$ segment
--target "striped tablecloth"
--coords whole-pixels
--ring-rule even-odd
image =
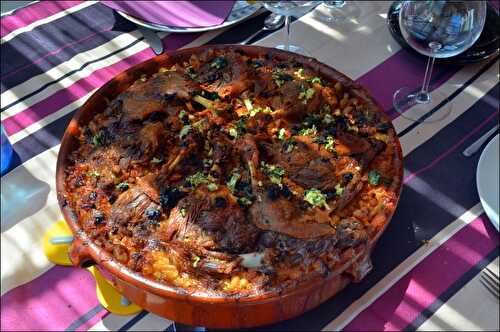
[[[460,152],[499,121],[499,58],[467,66],[436,64],[431,87],[445,93],[447,99],[435,101],[434,113],[451,106],[451,114],[444,120],[429,124],[415,124],[397,115],[391,105],[393,91],[404,85],[418,87],[422,81],[426,59],[402,49],[389,35],[385,19],[390,2],[364,2],[357,7],[358,18],[333,26],[319,21],[316,10],[293,23],[292,38],[311,52],[315,57],[348,75],[371,90],[391,117],[400,137],[405,157],[404,189],[394,218],[373,252],[374,269],[361,283],[350,285],[335,298],[300,317],[267,328],[283,330],[364,330],[469,329],[498,330],[498,302],[478,281],[478,273],[488,264],[498,271],[499,236],[483,212],[476,190],[475,175],[479,154],[467,159]],[[19,10],[1,19],[1,120],[16,152],[15,167],[2,178],[1,269],[1,330],[172,330],[171,322],[145,311],[133,316],[119,316],[106,312],[96,298],[94,281],[86,270],[52,265],[44,256],[41,245],[43,233],[53,222],[62,218],[56,200],[54,174],[60,139],[73,114],[93,92],[122,70],[155,56],[134,25],[118,19],[110,9],[94,1],[43,1]],[[261,28],[265,13],[233,28],[200,34],[160,35],[167,50],[211,43],[235,43]],[[280,31],[260,40],[256,44],[273,47],[283,37]]]

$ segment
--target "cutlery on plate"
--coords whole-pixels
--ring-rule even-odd
[[[482,271],[480,280],[482,284],[486,287],[487,290],[499,299],[500,297],[499,293],[500,287],[500,283],[499,276],[496,275],[493,271],[488,268],[486,268],[486,269]]]
[[[471,156],[478,151],[483,144],[487,141],[489,137],[497,131],[499,127],[499,125],[497,125],[487,132],[476,141],[463,151],[462,154],[467,157]]]
[[[259,34],[264,31],[272,31],[276,30],[280,28],[284,25],[285,19],[284,15],[279,15],[272,13],[264,19],[264,26],[259,30],[238,44],[244,45],[251,41],[253,38]]]
[[[150,46],[156,55],[159,55],[163,53],[163,46],[162,41],[155,31],[149,29],[138,25],[138,29],[144,37],[146,41]]]

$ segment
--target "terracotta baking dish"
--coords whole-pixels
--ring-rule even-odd
[[[372,99],[366,90],[335,70],[311,58],[274,49],[254,46],[228,45],[211,45],[175,51],[163,54],[137,65],[118,75],[93,94],[74,116],[64,134],[57,161],[56,182],[59,204],[65,218],[75,236],[70,252],[70,257],[74,265],[84,267],[95,265],[108,280],[112,282],[123,295],[146,310],[174,321],[195,326],[202,326],[216,328],[231,328],[250,327],[274,323],[294,317],[314,308],[329,299],[341,290],[351,281],[360,281],[371,267],[370,254],[373,247],[383,230],[370,240],[369,244],[354,255],[352,260],[325,278],[320,277],[298,287],[285,292],[242,298],[210,297],[204,294],[188,294],[185,290],[147,279],[116,262],[112,256],[92,243],[80,226],[74,212],[65,202],[63,197],[65,173],[69,154],[77,148],[80,127],[87,124],[96,114],[103,111],[107,104],[144,74],[151,75],[163,67],[188,58],[191,54],[200,52],[208,48],[240,50],[250,55],[270,53],[281,59],[292,59],[318,71],[325,77],[341,81],[346,86],[350,87],[352,92],[364,98]],[[398,142],[396,157],[398,161],[399,181],[393,181],[394,191],[400,195],[403,170],[401,149]]]

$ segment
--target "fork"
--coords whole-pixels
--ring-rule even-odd
[[[494,295],[498,299],[500,299],[499,290],[500,281],[498,276],[491,270],[487,267],[486,268],[486,269],[482,271],[480,280],[482,284],[486,287],[488,291]]]

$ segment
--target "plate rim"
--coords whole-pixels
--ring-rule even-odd
[[[481,170],[484,167],[485,163],[486,156],[488,152],[487,151],[491,150],[494,144],[500,144],[500,135],[498,132],[487,144],[481,153],[478,163],[476,174],[476,185],[479,198],[484,211],[488,217],[490,221],[499,232],[499,215],[500,213],[495,216],[492,212],[493,208],[489,209],[484,208],[486,204],[483,193],[484,193],[484,189],[481,189],[482,185],[479,183],[483,183],[480,181],[481,175],[480,177]]]

